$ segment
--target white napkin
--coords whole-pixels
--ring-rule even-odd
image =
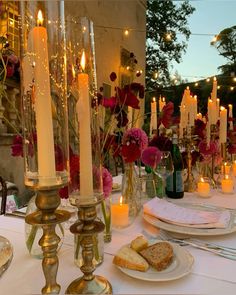
[[[198,210],[184,207],[174,204],[163,199],[153,198],[143,206],[144,208],[144,213],[148,214],[166,222],[171,223],[178,225],[191,227],[202,228],[226,228],[228,225],[231,217],[230,212],[226,210],[222,211],[214,211]]]

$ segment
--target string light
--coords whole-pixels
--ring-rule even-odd
[[[124,34],[126,36],[130,35],[129,34],[129,30],[127,29],[125,29]]]
[[[195,84],[196,87],[199,85],[197,81]]]
[[[158,77],[158,72],[155,72],[154,74],[154,78],[157,79]]]
[[[231,85],[230,90],[233,91],[234,89],[233,85],[232,87]]]
[[[167,41],[171,41],[172,39],[171,33],[167,33],[166,35],[166,39]]]
[[[206,82],[210,82],[210,78],[208,78],[207,77]]]
[[[235,78],[234,76],[233,81],[236,82],[236,77]]]

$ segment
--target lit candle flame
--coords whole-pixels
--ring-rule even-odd
[[[123,197],[121,195],[120,200],[120,207],[122,205],[123,201]]]
[[[38,11],[37,20],[37,24],[38,26],[42,26],[43,22],[44,18],[43,20],[43,15],[41,10]]]
[[[229,179],[229,175],[225,175],[225,179]]]
[[[202,176],[201,178],[201,182],[204,182],[204,180]]]
[[[156,102],[156,98],[154,96],[153,98],[153,102]]]
[[[85,70],[86,58],[85,57],[85,53],[84,50],[81,57],[81,61],[80,64],[83,71]]]
[[[162,101],[165,102],[165,97],[163,97]]]
[[[222,105],[220,108],[221,111],[224,111],[225,109]]]

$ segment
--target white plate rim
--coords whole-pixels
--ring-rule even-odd
[[[174,252],[175,257],[173,263],[172,261],[173,264],[176,259],[177,263],[184,267],[183,263],[185,263],[185,268],[180,273],[176,274],[174,274],[176,268],[172,269],[174,270],[168,274],[164,273],[170,268],[172,264],[164,270],[159,272],[150,266],[149,268],[150,269],[145,272],[138,271],[132,270],[118,266],[116,267],[122,272],[130,277],[141,280],[145,281],[154,282],[163,282],[175,280],[179,279],[187,275],[191,272],[194,261],[194,258],[188,250],[176,244],[169,242],[172,245]],[[150,270],[158,276],[153,278],[148,276],[149,272]],[[159,242],[164,242],[161,240],[155,240],[154,243]]]
[[[0,265],[0,277],[1,277],[3,273],[7,270],[13,258],[13,249],[12,245],[8,239],[3,236],[0,235],[0,242],[3,243],[5,242],[10,250],[9,256],[8,256],[6,261]],[[1,252],[1,248],[0,250]]]
[[[143,213],[143,216],[144,220],[158,228],[171,232],[195,236],[215,236],[229,234],[236,232],[236,230],[235,215],[230,211],[229,211],[231,215],[229,225],[227,228],[208,228],[210,229],[204,228],[198,228],[183,226],[173,224],[165,222],[157,218],[147,214]]]

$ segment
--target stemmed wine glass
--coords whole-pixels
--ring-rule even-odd
[[[171,175],[174,171],[173,161],[172,160],[171,153],[168,151],[163,151],[161,157],[160,161],[157,165],[155,169],[153,170],[155,174],[161,178],[162,180],[162,187],[161,191],[158,192],[158,197],[163,197],[167,194],[165,194],[166,181],[167,177]]]

